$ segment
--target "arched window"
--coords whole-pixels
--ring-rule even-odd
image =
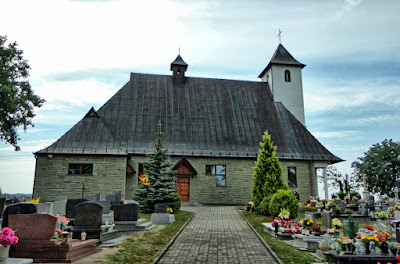
[[[291,82],[291,79],[290,72],[291,71],[287,70],[285,72],[285,82]]]

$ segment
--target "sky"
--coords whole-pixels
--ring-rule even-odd
[[[29,80],[35,93],[47,101],[43,106],[35,111],[34,126],[25,132],[20,128],[21,151],[15,152],[11,145],[0,141],[0,186],[5,193],[31,193],[33,189],[35,162],[33,153],[52,144],[83,118],[92,106],[97,110],[128,81],[130,72],[161,74],[170,75],[170,63],[176,58],[179,49],[182,57],[189,65],[186,76],[256,81],[258,76],[267,65],[279,43],[278,30],[282,30],[281,44],[299,61],[307,65],[303,70],[303,87],[307,128],[331,153],[347,161],[335,165],[342,174],[352,173],[351,163],[364,155],[372,145],[387,139],[400,140],[400,30],[400,0],[342,0],[320,1],[315,0],[293,1],[286,0],[280,1],[264,0],[246,1],[198,0],[157,0],[153,1],[117,0],[0,0],[1,11],[0,22],[0,35],[6,35],[11,42],[17,42],[31,68]]]

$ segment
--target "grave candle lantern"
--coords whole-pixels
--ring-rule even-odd
[[[61,241],[62,239],[62,244],[67,244],[69,236],[69,232],[62,232],[62,237]]]

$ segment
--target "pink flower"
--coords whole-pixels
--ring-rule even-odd
[[[15,233],[13,230],[7,227],[6,227],[2,229],[2,234],[4,234],[5,236],[12,235],[12,237]]]
[[[17,244],[19,240],[17,236],[13,236],[12,238],[11,236],[11,244]]]

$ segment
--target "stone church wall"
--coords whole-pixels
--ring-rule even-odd
[[[73,155],[54,155],[50,158],[46,155],[39,155],[36,160],[36,166],[34,186],[34,190],[33,194],[35,199],[40,197],[40,202],[53,201],[56,196],[66,196],[69,198],[80,198],[82,195],[82,184],[85,183],[85,196],[92,196],[100,192],[103,198],[108,194],[122,190],[122,198],[125,194],[126,166],[127,157],[121,156],[95,156]],[[68,174],[68,169],[69,163],[73,163],[82,164],[86,163],[93,164],[93,175],[88,175]]]
[[[233,158],[217,158],[195,157],[186,157],[198,174],[190,179],[190,202],[205,204],[235,204],[242,205],[252,200],[251,193],[253,168],[255,165],[255,159]],[[281,164],[283,172],[283,177],[288,181],[288,167],[296,167],[298,188],[289,188],[295,190],[300,194],[300,202],[304,202],[311,194],[310,181],[310,169],[309,162],[305,161],[288,161],[282,160]],[[217,187],[215,175],[207,175],[205,169],[206,165],[226,165],[226,187]],[[143,156],[132,156],[130,163],[137,172],[139,164],[148,160]],[[132,181],[134,185],[126,188],[132,191],[127,193],[127,197],[134,198],[134,190],[137,185],[137,174],[133,175],[136,180]],[[314,168],[311,167],[314,189],[314,195],[317,195],[317,180]],[[171,157],[169,161],[173,167],[182,157]]]

